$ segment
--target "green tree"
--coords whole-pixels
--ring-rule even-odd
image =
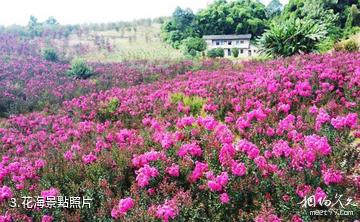
[[[175,48],[179,48],[181,45],[181,41],[189,37],[195,37],[199,36],[197,32],[197,29],[195,23],[195,16],[191,9],[183,9],[179,7],[177,7],[174,12],[170,20],[166,22],[162,25],[162,28],[161,35],[163,39]]]
[[[255,36],[261,35],[267,25],[267,21],[266,10],[265,6],[257,1],[251,0],[244,0],[232,1],[228,2],[225,0],[216,0],[215,2],[199,12],[196,16],[196,21],[201,34],[203,35],[220,34],[233,34],[235,33],[240,34],[249,33]]]
[[[48,18],[45,22],[46,25],[54,26],[59,25],[58,21],[53,17],[52,16]]]
[[[261,49],[265,54],[275,56],[273,57],[291,56],[296,54],[313,52],[318,50],[318,45],[326,36],[326,29],[324,25],[318,24],[310,20],[291,19],[280,23],[273,23],[270,28],[259,40],[259,44]]]
[[[187,39],[183,40],[182,44],[183,46],[183,50],[185,54],[190,54],[188,55],[194,56],[198,55],[198,53],[205,51],[206,47],[207,47],[206,43],[202,38],[196,37],[188,37]]]
[[[280,15],[282,10],[283,6],[279,0],[273,0],[267,5],[266,10],[267,16],[271,18],[275,16]]]
[[[40,23],[38,23],[38,19],[34,16],[31,15],[29,20],[27,28],[28,28],[30,36],[33,37],[37,36],[41,36],[42,32],[42,24]]]

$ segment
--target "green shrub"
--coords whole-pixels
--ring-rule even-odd
[[[313,52],[318,50],[318,45],[325,37],[327,32],[325,26],[321,24],[319,25],[311,20],[290,19],[285,21],[278,24],[273,23],[268,31],[267,30],[259,40],[259,44],[261,48],[261,51],[268,55],[271,55],[276,57],[289,56],[302,53],[308,53]]]
[[[335,51],[340,52],[340,51],[344,51],[344,46],[342,42],[338,42],[336,43],[335,43],[333,47]]]
[[[359,46],[356,41],[352,40],[347,40],[344,45],[344,49],[349,52],[354,52],[359,51]]]
[[[239,49],[237,48],[232,48],[232,53],[233,57],[237,58],[239,55]]]
[[[205,102],[205,100],[200,97],[196,96],[187,96],[182,93],[175,93],[170,95],[170,100],[172,104],[177,104],[180,102],[182,102],[184,106],[189,107],[190,107],[190,113],[195,116],[200,115],[201,113],[202,107],[204,106]]]
[[[205,50],[207,45],[206,46],[206,42],[201,38],[195,37],[190,37],[182,41],[182,49],[185,55],[189,55],[193,57],[194,57]]]
[[[114,116],[114,114],[119,106],[120,104],[119,100],[116,98],[112,98],[105,107],[100,109],[98,115],[100,119],[100,120],[104,121],[109,120],[116,120],[116,116]]]
[[[224,57],[224,50],[221,48],[215,48],[213,49],[212,49],[207,52],[207,56],[211,58],[222,57]]]
[[[68,70],[67,74],[70,76],[75,77],[81,79],[85,79],[89,77],[93,74],[93,71],[91,67],[87,65],[86,61],[82,59],[78,58],[76,58],[71,62],[71,66],[70,70]]]
[[[42,55],[45,60],[54,62],[58,61],[58,56],[56,50],[53,48],[45,48],[42,53]]]

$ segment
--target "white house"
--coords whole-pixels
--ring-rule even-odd
[[[216,48],[223,48],[224,50],[224,55],[227,57],[232,56],[232,49],[235,48],[239,50],[239,57],[247,57],[255,55],[257,55],[258,51],[257,47],[250,43],[251,35],[252,34],[244,34],[240,35],[206,35],[202,37],[206,41],[207,45],[207,50],[210,50]]]

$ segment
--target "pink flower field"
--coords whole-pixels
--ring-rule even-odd
[[[0,221],[180,221],[272,221],[312,221],[321,219],[353,221],[359,219],[360,181],[359,145],[360,133],[359,117],[360,107],[360,53],[336,53],[320,55],[311,54],[264,62],[244,62],[236,68],[224,61],[215,69],[212,61],[204,61],[199,71],[190,71],[189,64],[184,62],[179,65],[162,66],[143,65],[148,71],[139,73],[140,64],[93,64],[99,75],[93,80],[73,80],[63,75],[63,70],[68,69],[68,64],[41,61],[35,54],[31,61],[20,58],[2,62],[0,68],[0,95],[25,102],[24,96],[36,101],[28,106],[44,101],[35,99],[46,88],[57,100],[46,105],[44,110],[32,108],[22,114],[12,115],[0,123]],[[23,207],[23,197],[85,197],[90,199],[91,207],[43,207],[32,204],[30,208]],[[325,201],[332,201],[334,209],[352,211],[352,216],[311,216],[308,211],[325,209]],[[159,74],[160,78],[146,82],[143,77]],[[304,207],[303,200],[314,195],[310,206]],[[15,84],[20,81],[23,87],[21,93]],[[55,105],[57,109],[47,109]]]

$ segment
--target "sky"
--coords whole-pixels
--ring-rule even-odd
[[[48,17],[53,16],[62,24],[71,24],[94,23],[124,21],[129,21],[142,18],[154,18],[162,16],[169,16],[177,6],[184,8],[190,8],[195,12],[212,2],[212,0],[3,0],[0,4],[0,25],[10,25],[14,24],[21,25],[26,25],[31,14],[37,17],[40,22],[45,21]],[[268,4],[272,0],[261,0],[264,4]],[[284,4],[289,0],[280,0]]]

